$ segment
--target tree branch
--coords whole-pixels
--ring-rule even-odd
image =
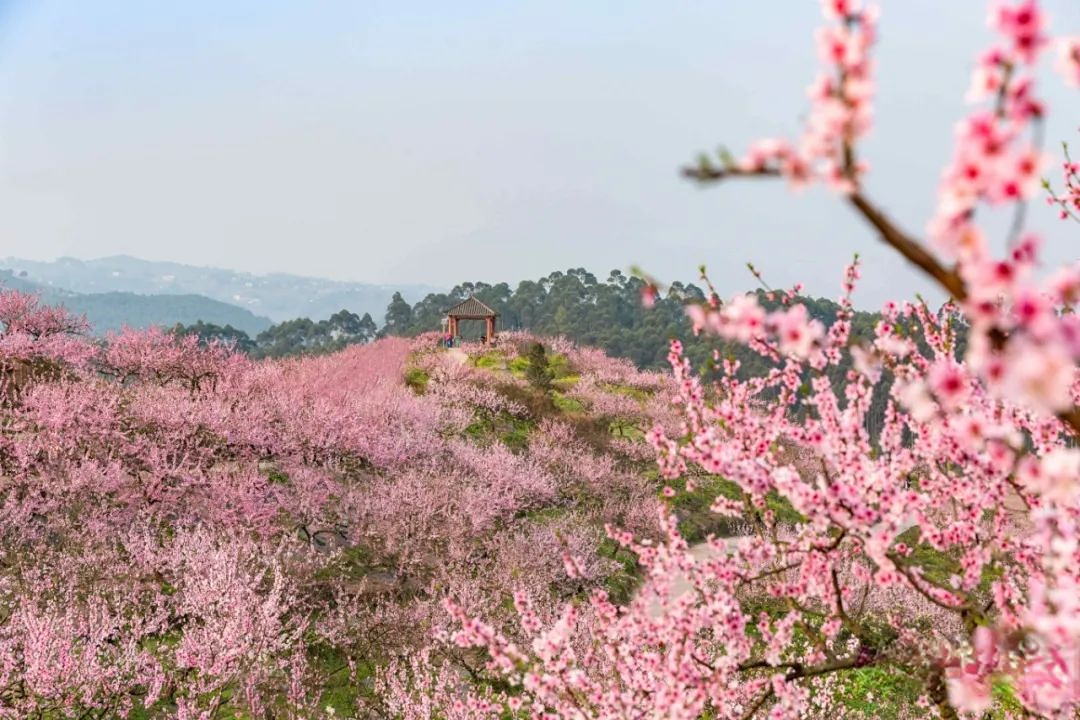
[[[883,242],[897,250],[900,254],[930,277],[955,300],[960,301],[967,299],[968,293],[966,285],[954,267],[946,267],[918,241],[907,234],[881,210],[877,207],[860,191],[856,190],[848,196],[849,202],[879,233]],[[773,178],[782,176],[777,169],[768,167],[751,170],[745,170],[732,166],[720,168],[704,162],[697,166],[689,166],[682,169],[683,176],[702,183],[715,182],[735,177],[760,178],[764,177]],[[1080,436],[1080,407],[1075,406],[1056,415],[1076,436]]]
[[[931,277],[956,300],[963,301],[968,295],[965,284],[954,268],[946,268],[918,242],[905,233],[880,210],[871,203],[859,190],[849,195],[849,201],[869,223],[877,229],[883,241],[895,249],[910,262],[918,267]]]

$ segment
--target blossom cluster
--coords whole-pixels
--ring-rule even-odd
[[[1080,163],[1075,162],[1069,154],[1068,145],[1064,145],[1065,156],[1061,168],[1063,187],[1062,191],[1056,191],[1049,181],[1043,181],[1048,192],[1047,203],[1058,208],[1060,219],[1065,220],[1071,219],[1080,222]],[[1080,41],[1077,41],[1077,48],[1075,52],[1080,56]]]
[[[851,149],[857,141],[868,133],[872,123],[871,102],[874,90],[874,66],[870,51],[877,38],[878,8],[864,5],[857,0],[837,0],[824,3],[825,16],[831,21],[819,29],[815,37],[818,55],[826,70],[816,78],[806,91],[811,103],[804,133],[797,145],[778,138],[757,141],[737,163],[737,168],[745,174],[776,170],[797,187],[812,181],[821,181],[839,192],[850,192],[868,166],[852,156]]]

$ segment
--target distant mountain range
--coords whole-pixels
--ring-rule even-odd
[[[199,295],[179,294],[145,295],[127,292],[77,293],[65,289],[41,285],[17,274],[9,269],[0,269],[0,287],[39,293],[46,304],[63,305],[74,314],[86,316],[95,334],[102,335],[125,327],[144,328],[152,325],[171,327],[177,323],[190,324],[201,320],[223,326],[230,325],[250,334],[258,334],[272,325],[268,318],[257,316],[247,310]]]
[[[5,285],[40,291],[49,303],[63,302],[70,310],[86,314],[98,333],[125,324],[132,326],[189,324],[199,320],[220,325],[230,324],[253,335],[275,322],[302,317],[323,319],[344,308],[360,315],[368,312],[380,324],[394,291],[413,301],[439,289],[417,285],[395,287],[319,279],[280,273],[261,275],[224,269],[144,260],[125,255],[88,260],[64,257],[48,263],[10,257],[0,260],[0,279]]]

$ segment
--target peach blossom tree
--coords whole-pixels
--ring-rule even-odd
[[[1039,275],[1040,237],[1024,230],[1024,207],[1042,192],[1041,176],[1048,162],[1036,139],[1048,109],[1036,91],[1035,70],[1046,52],[1058,48],[1057,69],[1073,87],[1080,76],[1078,39],[1053,39],[1037,1],[993,2],[988,19],[999,40],[977,59],[968,99],[973,110],[957,124],[955,147],[943,170],[936,207],[922,239],[904,229],[871,198],[863,182],[870,168],[858,145],[871,129],[878,12],[859,0],[823,0],[824,22],[815,35],[822,72],[809,86],[810,110],[800,138],[758,140],[740,157],[703,158],[684,174],[702,183],[778,177],[796,188],[820,182],[864,219],[877,236],[936,284],[949,301],[936,310],[923,301],[887,303],[870,340],[851,339],[852,295],[860,275],[858,260],[843,272],[839,314],[829,326],[811,318],[795,292],[772,292],[770,310],[753,294],[722,300],[716,293],[687,311],[696,331],[743,344],[772,361],[772,371],[741,380],[736,362],[716,357],[721,379],[708,385],[692,371],[677,342],[670,350],[683,426],[650,432],[668,497],[713,488],[712,512],[744,520],[747,530],[736,538],[713,537],[692,552],[671,515],[663,516],[667,536],[659,543],[612,525],[608,535],[638,558],[643,579],[631,602],[616,603],[603,590],[555,607],[523,590],[514,596],[519,620],[513,627],[475,615],[448,599],[451,623],[439,639],[484,659],[468,689],[447,679],[448,668],[434,663],[397,667],[385,677],[393,698],[421,697],[439,716],[457,718],[781,718],[837,716],[850,680],[871,671],[886,674],[913,691],[905,716],[956,718],[994,712],[1053,718],[1073,717],[1080,706],[1080,394],[1076,368],[1080,353],[1080,264]],[[989,238],[977,220],[980,207],[1015,207],[1015,221],[1003,240]],[[1050,198],[1066,216],[1074,206],[1076,166],[1065,160],[1065,188]],[[885,393],[884,423],[869,423],[872,398]],[[839,384],[828,373],[846,361],[851,366]],[[580,572],[573,557],[566,558],[570,577]]]

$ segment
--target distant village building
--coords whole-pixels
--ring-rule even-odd
[[[459,320],[485,320],[485,332],[484,341],[489,343],[496,338],[496,325],[499,314],[471,295],[466,299],[446,312],[446,332],[452,338],[457,338],[459,334]]]

